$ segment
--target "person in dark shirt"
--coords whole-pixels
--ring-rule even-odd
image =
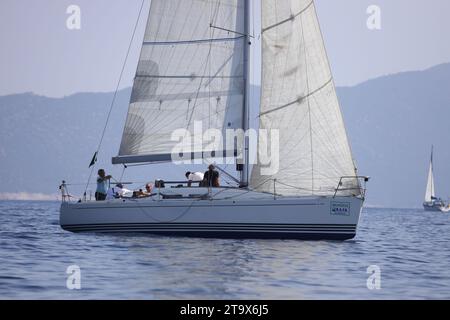
[[[203,184],[204,187],[216,187],[214,188],[220,187],[219,178],[219,172],[216,170],[215,169],[214,165],[210,165],[204,175]]]

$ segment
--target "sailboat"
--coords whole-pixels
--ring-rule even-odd
[[[122,198],[96,202],[83,199],[78,202],[63,201],[60,212],[60,223],[63,229],[74,232],[142,232],[159,235],[216,238],[343,240],[354,238],[365,198],[367,177],[358,176],[348,140],[314,4],[311,0],[264,0],[257,6],[251,0],[152,0],[119,153],[112,161],[114,165],[152,165],[181,159],[204,163],[214,163],[214,158],[235,159],[236,186],[188,186],[187,181],[159,181],[152,196],[145,198]],[[251,129],[252,119],[257,119],[258,135],[254,144],[247,134],[230,144],[212,144],[202,138],[204,130],[215,129],[221,132],[232,130],[246,133]],[[251,159],[278,145],[276,170],[268,170],[266,162]],[[250,98],[252,76],[259,71],[261,101],[257,103]],[[183,146],[189,145],[190,149],[179,148],[172,134],[179,129],[192,135]],[[259,32],[252,33],[252,18],[256,15],[261,17]],[[252,58],[259,49],[262,62]],[[275,132],[273,141],[263,132]]]
[[[429,211],[441,211],[445,210],[446,206],[442,200],[437,198],[435,192],[434,176],[433,163],[433,158],[434,148],[432,148],[431,155],[429,170],[426,190],[424,203],[423,204],[424,210]]]

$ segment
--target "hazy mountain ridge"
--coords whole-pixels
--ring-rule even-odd
[[[48,98],[27,93],[23,94],[0,97],[0,111],[2,115],[0,122],[0,157],[1,161],[0,172],[1,181],[0,192],[5,192],[55,193],[59,182],[63,179],[80,183],[86,181],[89,173],[86,169],[99,142],[112,99],[112,93],[82,93],[63,98]],[[105,154],[112,154],[118,150],[117,135],[113,134],[122,130],[127,107],[130,90],[126,89],[119,93],[108,131],[103,145]]]
[[[435,156],[437,191],[443,198],[450,194],[450,139],[450,64],[443,64],[424,71],[402,73],[374,79],[353,87],[337,88],[354,154],[361,174],[373,176],[369,185],[368,204],[396,207],[420,206],[425,188],[430,147],[433,142],[437,148]],[[61,179],[82,184],[87,180],[89,173],[87,166],[98,145],[112,98],[112,93],[80,93],[62,98],[49,98],[27,93],[0,97],[0,174],[1,180],[0,193],[35,193],[54,194]],[[121,167],[111,168],[109,159],[117,153],[128,106],[130,88],[119,92],[105,138],[100,160],[101,165],[120,174]]]
[[[420,206],[424,196],[431,145],[435,144],[435,169],[437,194],[446,199],[450,194],[450,64],[443,64],[423,71],[401,73],[371,80],[351,88],[339,88],[338,91],[352,146],[361,174],[371,175],[373,179],[369,185],[369,203],[390,206]]]

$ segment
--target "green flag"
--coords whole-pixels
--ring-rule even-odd
[[[97,156],[98,152],[95,152],[95,153],[90,163],[89,168],[92,168],[90,167],[94,166],[97,161]]]

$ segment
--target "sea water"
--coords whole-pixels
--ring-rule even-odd
[[[59,202],[0,202],[0,299],[396,299],[450,299],[450,215],[437,212],[425,212],[419,209],[364,209],[357,236],[354,240],[342,242],[334,241],[230,240],[165,237],[138,234],[116,235],[94,234],[75,234],[62,230],[59,225]]]

